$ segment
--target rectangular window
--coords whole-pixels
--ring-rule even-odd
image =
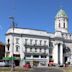
[[[30,48],[30,52],[32,52],[32,48]]]
[[[51,41],[49,41],[49,48],[51,45]]]
[[[37,48],[35,48],[35,52],[37,52]]]
[[[19,47],[20,46],[16,45],[16,52],[19,52]]]
[[[42,45],[42,40],[40,40],[40,45]]]
[[[27,52],[27,47],[25,47],[25,52]]]
[[[25,39],[25,44],[27,44],[28,39]]]
[[[44,45],[46,45],[46,41],[44,41]]]
[[[45,54],[46,53],[46,49],[44,49]]]
[[[37,40],[35,40],[35,45],[37,45]]]
[[[49,54],[51,55],[52,54],[52,50],[54,49],[50,48],[49,49]]]
[[[41,55],[41,58],[46,58],[46,55]]]
[[[19,38],[16,38],[16,44],[19,44]]]
[[[52,58],[54,57],[50,56],[49,57],[49,61],[52,61]]]
[[[28,54],[24,56],[28,57],[32,57],[31,56],[30,54]]]
[[[41,53],[41,49],[40,47],[40,51]]]
[[[60,28],[60,24],[59,22],[59,26]]]
[[[32,45],[32,41],[34,40],[30,39],[30,45]]]
[[[33,55],[34,58],[38,58],[40,56],[38,55]]]

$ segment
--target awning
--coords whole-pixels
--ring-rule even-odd
[[[14,57],[3,57],[3,60],[13,60],[11,59],[16,60],[16,58]]]

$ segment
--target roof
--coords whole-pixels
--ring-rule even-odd
[[[14,28],[14,33],[20,34],[24,34],[37,35],[44,36],[48,36],[48,33],[46,31],[36,30],[32,29],[20,28]],[[13,33],[13,29],[12,28],[8,29],[8,31],[6,33],[6,34]]]
[[[64,17],[68,18],[68,17],[64,10],[62,9],[60,9],[56,15],[56,18],[60,17]]]

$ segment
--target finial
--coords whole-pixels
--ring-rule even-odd
[[[60,9],[63,9],[63,7],[64,6],[60,5]]]

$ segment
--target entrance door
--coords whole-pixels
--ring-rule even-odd
[[[66,63],[67,59],[67,57],[64,57],[64,63]]]
[[[16,60],[14,61],[16,66],[19,66],[20,60]]]

